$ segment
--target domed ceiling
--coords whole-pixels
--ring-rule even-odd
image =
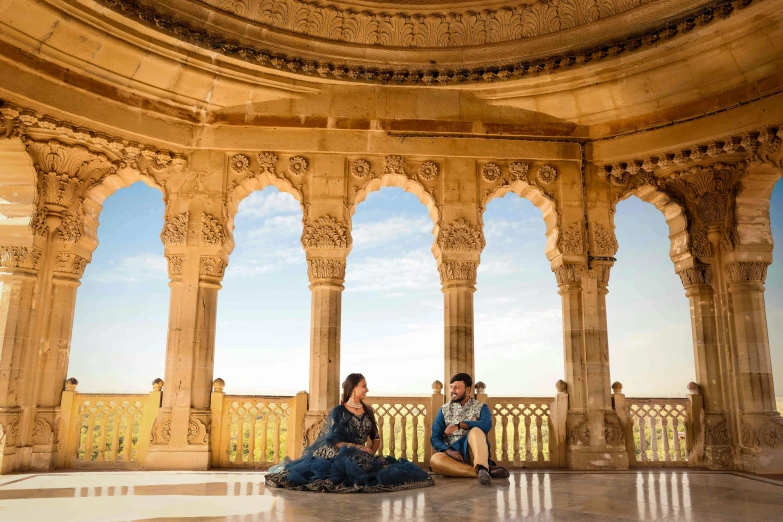
[[[158,2],[131,0],[96,0],[116,10],[141,19],[149,25],[195,45],[262,66],[268,66],[294,73],[339,80],[387,83],[453,84],[476,81],[509,79],[571,67],[633,51],[676,36],[728,16],[750,4],[752,0],[583,0],[493,1],[459,0],[448,2],[433,0],[313,2],[304,0],[167,0]]]

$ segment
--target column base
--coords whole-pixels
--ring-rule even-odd
[[[56,450],[48,447],[42,448],[31,446],[6,446],[3,450],[3,454],[0,463],[0,475],[16,472],[39,471],[53,471],[56,467]]]
[[[327,419],[329,412],[325,410],[308,410],[304,417],[303,440],[302,442],[305,447],[311,445],[327,427]]]
[[[211,460],[211,452],[208,446],[197,445],[188,447],[150,446],[145,457],[143,465],[143,470],[206,470],[210,468]]]
[[[783,474],[783,447],[775,448],[757,448],[754,450],[743,449],[741,453],[741,460],[740,465],[742,471],[759,474]]]
[[[743,471],[761,474],[783,474],[783,419],[777,411],[743,415],[742,432],[742,446],[739,451],[737,467]]]
[[[712,470],[732,470],[736,469],[734,456],[735,448],[728,445],[723,445],[719,446],[715,445],[710,445],[705,448],[704,455],[704,466]]]

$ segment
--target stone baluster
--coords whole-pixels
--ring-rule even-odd
[[[567,423],[570,443],[567,450],[567,463],[573,469],[624,469],[628,467],[628,458],[625,446],[621,442],[619,420],[612,406],[610,391],[609,364],[605,301],[610,265],[595,263],[590,271],[584,265],[564,264],[554,269],[562,299],[566,380],[568,384],[569,398],[569,408]]]

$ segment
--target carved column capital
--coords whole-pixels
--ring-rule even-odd
[[[0,269],[22,269],[26,271],[37,271],[41,264],[41,260],[43,252],[43,249],[33,246],[0,246]]]
[[[346,265],[346,260],[338,258],[307,258],[308,268],[308,277],[311,284],[322,283],[330,283],[340,285],[344,284]]]
[[[578,264],[563,264],[552,269],[553,273],[554,273],[559,286],[570,284],[581,283],[581,274],[586,269],[584,265]]]
[[[467,286],[474,287],[476,280],[476,273],[478,262],[470,261],[451,261],[447,262],[441,262],[438,268],[441,282],[444,288],[452,286]]]
[[[219,285],[223,278],[227,264],[220,256],[202,255],[199,258],[199,284],[210,284]]]
[[[769,262],[728,262],[725,266],[728,283],[757,282],[764,283],[767,275],[767,269],[770,264]]]
[[[52,232],[55,241],[70,243],[78,242],[82,235],[83,221],[80,203],[83,199],[86,191],[105,176],[116,171],[119,164],[109,160],[106,155],[93,152],[83,145],[68,145],[55,140],[35,140],[27,138],[26,142],[27,150],[37,173],[37,187],[41,206],[37,211],[34,228],[37,234],[47,228]]]
[[[55,278],[62,280],[67,280],[78,281],[83,275],[89,260],[81,256],[77,253],[71,252],[64,252],[54,252],[54,257],[53,270]]]
[[[684,288],[701,285],[711,285],[713,281],[713,271],[711,265],[702,264],[698,264],[678,270],[677,274],[680,278]]]

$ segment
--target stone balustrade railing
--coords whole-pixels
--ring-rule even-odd
[[[630,466],[639,467],[687,466],[698,461],[699,457],[694,455],[695,441],[699,435],[702,404],[698,386],[694,383],[688,384],[689,393],[687,398],[626,398],[622,392],[622,385],[617,381],[613,386],[615,410],[624,426],[626,445]]]
[[[422,465],[427,464],[432,453],[430,441],[432,422],[433,403],[430,396],[422,397],[370,397],[365,401],[374,409],[381,441],[381,453],[399,458],[405,458],[410,461]],[[436,404],[436,409],[441,406]]]
[[[81,394],[76,391],[78,380],[70,378],[63,393],[60,412],[62,420],[58,456],[58,467],[127,468],[141,468],[148,448],[152,426],[160,406],[163,381],[157,378],[153,383],[153,390],[147,395],[89,394]]]
[[[58,448],[57,464],[59,468],[143,469],[153,427],[161,405],[163,380],[156,379],[148,395],[84,394],[76,392],[78,381],[69,378],[62,394],[60,430],[52,435]],[[304,420],[308,405],[308,394],[304,391],[292,396],[225,395],[223,379],[216,379],[213,384],[209,438],[213,468],[267,468],[289,457],[295,459],[301,455],[305,443]],[[491,434],[492,457],[498,464],[514,468],[566,468],[566,419],[568,400],[565,383],[559,380],[555,397],[488,397],[484,383],[476,383],[476,399],[488,405],[494,418]],[[700,464],[695,441],[701,436],[702,399],[697,385],[690,383],[686,399],[628,398],[622,393],[622,385],[616,382],[613,386],[613,406],[623,427],[631,467],[691,466]],[[374,409],[382,442],[381,452],[427,467],[433,450],[430,441],[434,416],[444,403],[443,384],[435,380],[430,396],[369,397],[366,402]]]
[[[303,446],[303,432],[304,416],[307,410],[307,393],[303,391],[293,396],[267,396],[225,395],[223,391],[225,384],[223,380],[219,378],[213,382],[213,390],[211,399],[212,421],[211,447],[212,467],[267,468],[278,463],[287,457],[294,459],[300,456]]]

